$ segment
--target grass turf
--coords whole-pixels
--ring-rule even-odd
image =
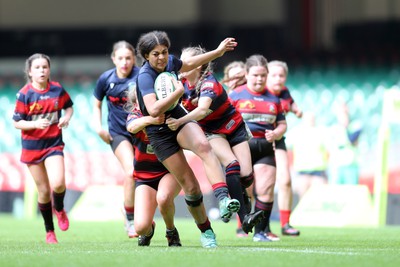
[[[217,249],[205,249],[201,247],[199,231],[191,219],[178,219],[175,224],[179,230],[183,247],[169,248],[165,237],[165,227],[161,219],[156,220],[157,225],[155,234],[151,243],[150,247],[137,247],[137,239],[128,239],[123,229],[122,222],[85,222],[71,221],[70,228],[67,232],[56,231],[59,245],[46,245],[42,219],[32,220],[15,219],[9,216],[0,215],[0,266],[58,266],[141,266],[197,266],[212,267],[243,266],[247,267],[254,266],[294,266],[299,267],[308,266],[372,266],[377,267],[400,266],[400,227],[368,228],[329,228],[301,227],[301,237],[282,237],[280,242],[257,243],[252,241],[251,237],[239,238],[235,236],[236,220],[226,224],[219,221],[212,222],[219,246]],[[273,222],[272,227],[275,233],[280,233],[280,226]]]

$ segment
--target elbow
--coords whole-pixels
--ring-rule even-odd
[[[156,109],[148,110],[149,115],[152,117],[157,117],[163,114],[162,110],[158,109],[157,107]]]

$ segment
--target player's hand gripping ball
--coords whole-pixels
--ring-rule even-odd
[[[171,79],[171,77],[176,80],[177,80],[176,76],[174,74],[167,72],[161,72],[157,77],[154,84],[154,87],[157,99],[163,99],[167,97],[176,90],[173,83]],[[167,110],[169,111],[176,107],[179,101],[179,99]]]

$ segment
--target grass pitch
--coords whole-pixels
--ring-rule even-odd
[[[147,266],[163,267],[174,266],[188,266],[221,267],[242,266],[246,267],[261,266],[294,266],[298,267],[322,266],[326,267],[335,266],[372,266],[377,267],[400,266],[400,227],[368,228],[301,228],[301,237],[281,237],[280,242],[257,243],[252,241],[251,237],[238,239],[235,235],[236,221],[234,220],[227,224],[217,221],[212,222],[219,246],[217,249],[205,249],[200,246],[200,233],[191,219],[178,219],[175,224],[179,230],[183,247],[169,248],[165,237],[165,227],[161,219],[156,220],[157,225],[155,234],[150,247],[137,247],[137,239],[128,239],[124,231],[122,222],[83,222],[71,221],[70,228],[67,232],[56,231],[59,244],[55,245],[46,245],[45,240],[45,233],[41,218],[34,220],[23,220],[0,214],[0,267],[19,266],[55,266],[59,267],[68,266],[136,266],[140,267]],[[273,223],[272,227],[275,233],[280,233],[280,227],[278,223]]]

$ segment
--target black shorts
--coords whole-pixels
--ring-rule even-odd
[[[287,151],[286,145],[285,142],[285,137],[283,136],[280,140],[276,140],[275,143],[275,149],[280,149],[286,151]]]
[[[135,188],[136,188],[141,185],[145,185],[150,187],[157,191],[158,189],[159,184],[162,178],[163,177],[159,177],[159,178],[145,180],[135,179]]]
[[[121,142],[126,140],[127,141],[131,143],[133,146],[133,142],[132,137],[128,137],[123,135],[117,135],[112,137],[113,139],[110,143],[112,150],[115,154],[115,151]]]
[[[258,164],[265,164],[270,165],[276,167],[275,155],[274,151],[273,144],[268,142],[266,139],[262,138],[253,138],[249,140],[250,152],[251,150],[252,163],[253,165]]]
[[[217,137],[222,137],[226,139],[231,147],[233,147],[241,143],[249,140],[249,136],[245,123],[242,123],[235,131],[228,135],[223,134],[209,133],[205,133],[207,138],[210,140],[211,139]]]
[[[176,131],[170,130],[166,124],[164,124],[157,126],[152,126],[152,131],[148,131],[148,136],[150,143],[152,145],[155,154],[159,160],[161,162],[178,152],[181,148],[177,140],[177,136],[180,130],[188,123],[198,123],[193,121],[190,121],[180,126]],[[173,117],[178,118],[182,117],[187,114],[183,109],[174,109],[175,114],[172,114]],[[154,129],[159,129],[155,132]]]

